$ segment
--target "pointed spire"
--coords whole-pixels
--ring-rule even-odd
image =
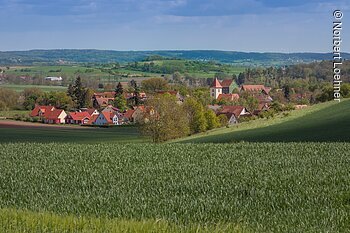
[[[215,78],[211,86],[213,88],[222,88],[222,86],[217,78]]]

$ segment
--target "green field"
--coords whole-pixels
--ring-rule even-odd
[[[0,143],[15,142],[58,142],[81,143],[94,143],[98,142],[123,143],[129,142],[130,143],[144,142],[148,140],[139,135],[139,133],[136,127],[121,127],[103,128],[93,127],[95,128],[87,127],[73,127],[68,125],[60,128],[50,127],[20,127],[11,128],[0,125]]]
[[[67,91],[67,87],[63,86],[54,86],[36,85],[27,85],[9,84],[2,84],[1,83],[0,88],[5,88],[10,89],[15,91],[20,92],[24,91],[24,89],[29,88],[38,88],[46,92],[53,91]]]
[[[280,115],[272,119],[260,119],[250,122],[228,128],[219,129],[206,133],[196,135],[175,141],[179,142],[191,142],[200,143],[204,142],[221,143],[228,143],[241,141],[260,142],[337,142],[350,142],[350,123],[349,119],[350,111],[350,100],[343,100],[341,103],[331,102],[315,105],[303,110],[296,110],[291,112],[289,116]]]
[[[215,228],[215,224],[237,226],[237,231],[266,232],[347,232],[350,228],[350,174],[348,170],[350,143],[248,143],[226,144],[165,144],[161,145],[147,144],[69,144],[11,143],[0,145],[0,209],[0,229],[14,228],[19,229],[26,228],[21,232],[39,232],[57,227],[59,233],[67,226],[71,226],[67,232],[74,232],[75,226],[82,227],[79,219],[87,218],[85,227],[92,223],[91,229],[100,229],[114,221],[118,229],[123,229],[125,223],[130,229],[143,222],[149,223],[152,229],[157,221],[161,225],[152,230],[146,227],[139,231],[152,232],[165,232],[163,222],[172,226],[176,226],[174,232],[185,232],[195,226],[206,226]],[[234,232],[233,228],[224,229],[219,232]]]

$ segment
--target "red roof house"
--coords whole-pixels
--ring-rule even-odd
[[[55,109],[55,107],[53,106],[44,106],[36,105],[35,107],[30,114],[31,117],[44,117],[46,113],[47,114]]]
[[[69,124],[87,124],[91,116],[88,112],[70,112],[66,118],[66,123]]]
[[[221,110],[217,114],[218,116],[224,114],[222,115],[226,115],[229,124],[234,124],[238,123],[238,120],[240,117],[251,116],[251,114],[245,107],[241,106],[223,106]]]
[[[239,95],[237,94],[219,94],[218,98],[216,99],[220,100],[224,99],[228,101],[235,101],[239,99]]]
[[[65,119],[67,115],[65,111],[62,109],[55,109],[52,111],[46,112],[43,118],[45,123],[54,124],[61,124],[65,123]]]

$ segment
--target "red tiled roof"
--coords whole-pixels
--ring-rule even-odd
[[[92,115],[87,124],[91,124],[90,125],[94,122],[95,122],[95,121],[98,117],[100,115]]]
[[[112,120],[114,116],[115,115],[117,114],[110,112],[102,112],[103,116],[108,120],[106,121],[110,124],[114,122]]]
[[[244,108],[243,106],[223,106],[221,110],[218,114],[218,115],[223,114],[229,113],[233,113],[236,117],[237,118],[239,117]]]
[[[52,111],[48,112],[48,115],[46,112],[45,117],[45,119],[50,120],[57,120],[59,116],[64,110],[60,109],[55,109]]]
[[[218,88],[222,88],[222,86],[217,78],[215,78],[211,86],[211,87]]]
[[[239,99],[239,95],[237,94],[219,94],[218,98],[217,98],[218,100],[225,99],[229,101],[239,100],[237,99]]]
[[[242,90],[247,91],[249,91],[253,92],[262,91],[266,92],[267,95],[270,92],[271,88],[266,87],[263,85],[242,85]]]
[[[128,110],[124,113],[124,117],[128,118],[129,119],[130,119],[135,111],[135,110],[130,109]]]
[[[91,116],[96,110],[97,109],[91,108],[87,109],[83,111],[86,112]]]
[[[108,105],[110,101],[112,101],[115,99],[113,98],[108,98],[100,97],[96,97],[96,100],[99,106],[101,106]]]
[[[90,114],[87,112],[70,112],[69,115],[73,120],[82,121],[82,120],[87,118],[90,119]]]
[[[222,87],[228,87],[232,84],[233,80],[223,80],[221,83]]]
[[[40,106],[39,105],[35,106],[35,107],[30,114],[31,117],[34,117],[39,115],[39,111],[41,111],[43,114],[44,115],[48,113],[49,112],[50,112],[55,109],[53,106]]]

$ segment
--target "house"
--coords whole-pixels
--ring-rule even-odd
[[[266,87],[263,85],[242,85],[240,90],[243,91],[245,91],[253,93],[262,93],[266,95],[269,95],[269,93],[271,89],[271,88]]]
[[[55,124],[64,124],[66,119],[67,115],[65,111],[61,109],[55,109],[51,111],[45,113],[44,119],[44,123]]]
[[[44,106],[36,105],[34,109],[31,111],[30,116],[31,117],[39,117],[41,118],[45,116],[45,114],[46,114],[54,110],[56,108],[53,106]]]
[[[210,96],[213,98],[217,99],[220,94],[222,94],[222,86],[217,78],[215,78],[210,88]]]
[[[93,103],[94,107],[102,108],[112,104],[114,100],[114,98],[110,97],[93,97]]]
[[[225,115],[226,116],[228,120],[228,124],[236,124],[239,122],[239,118],[244,117],[251,116],[251,114],[245,107],[241,106],[223,106],[221,110],[217,113],[217,116],[221,115]]]
[[[135,111],[134,109],[130,109],[126,111],[125,112],[123,115],[124,120],[122,121],[127,122],[129,123],[134,122],[134,120],[133,115]]]
[[[85,112],[89,113],[90,116],[95,115],[99,115],[99,113],[97,109],[91,108],[84,108],[80,109],[81,112]]]
[[[220,83],[222,87],[222,94],[230,94],[232,93],[234,89],[238,88],[238,86],[236,82],[232,79],[230,80],[224,80],[220,82],[222,83]]]
[[[110,112],[101,112],[92,124],[95,125],[101,126],[108,125],[119,125],[119,119],[118,114]]]
[[[217,111],[218,113],[221,108],[221,106],[216,104],[214,105],[207,105],[208,109],[209,109],[215,112],[216,113]]]
[[[132,118],[134,123],[143,123],[147,120],[145,116],[146,115],[152,116],[155,114],[155,110],[152,107],[138,106],[133,110],[135,110],[133,114],[132,113]]]
[[[216,99],[219,100],[233,101],[237,101],[239,99],[239,95],[237,94],[219,94],[218,98]]]
[[[210,96],[213,98],[218,99],[218,97],[222,94],[232,94],[233,90],[237,88],[238,88],[238,86],[234,80],[224,80],[220,82],[217,78],[215,78],[210,88]]]
[[[62,77],[45,77],[45,80],[52,81],[62,81],[63,80]]]
[[[267,103],[259,103],[258,108],[253,111],[253,115],[258,115],[262,112],[264,111],[268,111],[270,107],[269,106]]]
[[[66,119],[66,123],[69,124],[87,124],[91,116],[88,112],[71,112],[67,115]]]
[[[115,113],[121,111],[119,109],[112,106],[113,105],[109,105],[103,109],[102,112],[104,112]]]
[[[94,125],[94,123],[99,116],[100,115],[91,115],[91,116],[88,122],[86,123],[89,125]]]

